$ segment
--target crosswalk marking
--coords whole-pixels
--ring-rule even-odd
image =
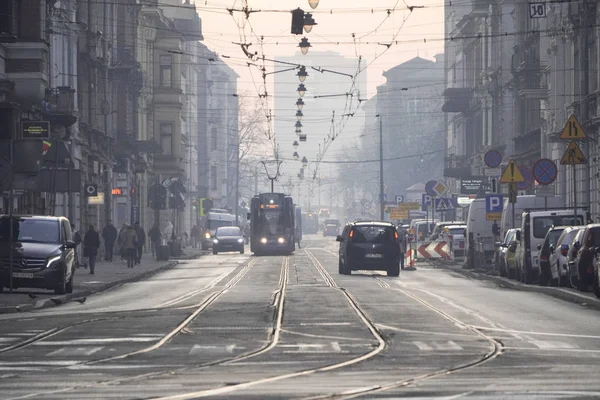
[[[34,343],[34,345],[41,346],[58,346],[81,345],[86,345],[101,344],[114,343],[137,342],[153,342],[157,340],[156,338],[152,337],[123,337],[119,338],[100,338],[78,339],[59,341],[42,341]]]
[[[105,347],[78,347],[72,348],[64,347],[47,354],[47,356],[89,356],[103,349]]]
[[[436,351],[455,350],[462,350],[463,348],[459,345],[452,341],[439,341],[430,342],[414,341],[412,342],[419,350],[426,351],[433,351],[438,350]]]

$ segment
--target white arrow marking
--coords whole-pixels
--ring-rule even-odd
[[[88,347],[66,348],[64,347],[47,354],[47,356],[89,356],[103,349],[105,347]]]
[[[419,348],[419,350],[428,351],[432,351],[433,349],[432,347],[427,344],[423,342],[418,341],[414,341],[413,344]]]
[[[544,341],[530,340],[530,344],[531,343],[540,349],[546,350],[559,349],[575,349],[579,348],[577,345],[565,342],[555,341]]]

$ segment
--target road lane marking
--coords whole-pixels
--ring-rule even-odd
[[[530,343],[531,343],[540,349],[544,350],[567,349],[575,349],[579,348],[577,345],[569,343],[557,341],[545,341],[531,340]]]
[[[233,354],[236,349],[243,350],[247,347],[241,347],[234,344],[228,345],[194,345],[191,349],[188,354],[193,355],[206,353],[207,351],[214,350],[218,350],[219,352],[223,352]]]
[[[365,339],[361,338],[354,338],[348,337],[334,336],[324,335],[312,334],[282,329],[282,332],[291,335],[295,335],[299,336],[316,338],[325,339],[330,339],[348,341],[365,341]]]
[[[461,346],[452,341],[440,342],[435,341],[433,342],[413,341],[412,343],[420,349],[418,350],[427,351],[440,351],[455,350],[459,351],[464,349]]]
[[[349,322],[314,322],[312,323],[300,323],[300,326],[349,326],[353,324]]]
[[[528,331],[524,331],[508,329],[491,327],[477,326],[473,325],[472,327],[479,330],[491,331],[495,331],[507,333],[518,333],[537,336],[547,336],[566,337],[579,338],[596,339],[600,339],[600,336],[596,335],[573,334],[553,333],[548,332]]]
[[[434,349],[426,343],[418,341],[413,341],[413,344],[419,348],[419,350],[426,351],[433,351]]]
[[[47,356],[89,356],[97,352],[101,351],[104,347],[91,347],[93,348],[85,347],[78,347],[72,348],[68,347],[64,347],[47,354]]]
[[[120,338],[100,338],[78,339],[59,341],[42,341],[31,344],[37,346],[64,346],[75,345],[94,344],[117,343],[122,343],[131,342],[135,343],[142,342],[152,342],[157,340],[153,337],[124,337]]]

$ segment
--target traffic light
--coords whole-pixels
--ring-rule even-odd
[[[304,21],[304,12],[302,9],[298,8],[297,9],[292,11],[292,16],[291,33],[296,35],[300,35],[303,33]]]
[[[200,200],[200,215],[203,216],[207,215],[209,211],[213,208],[213,200],[210,198],[203,198],[201,199]]]

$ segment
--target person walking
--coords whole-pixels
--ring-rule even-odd
[[[121,249],[123,256],[126,260],[128,268],[133,268],[137,258],[138,246],[138,240],[137,235],[135,230],[133,226],[128,226],[123,232],[121,244]]]
[[[84,264],[81,264],[79,255],[80,255],[79,247],[83,240],[80,232],[76,230],[75,225],[71,223],[71,226],[73,234],[73,240],[75,244],[74,253],[75,251],[75,265],[77,269],[81,266],[84,266],[87,270],[87,264],[83,263]]]
[[[157,257],[158,247],[160,246],[161,242],[162,234],[160,230],[159,226],[156,222],[148,233],[151,243],[152,253],[153,257]]]
[[[89,228],[84,237],[83,243],[84,249],[84,257],[87,257],[89,262],[90,272],[91,276],[95,274],[95,267],[96,259],[100,245],[100,238],[98,233],[93,225],[89,225]]]
[[[124,223],[118,234],[117,241],[117,251],[120,256],[122,261],[125,261],[125,256],[123,252],[123,240],[124,234],[128,228],[129,226],[125,223]]]
[[[103,229],[102,233],[102,237],[104,241],[104,246],[105,250],[104,259],[108,262],[112,262],[113,260],[114,247],[118,234],[117,230],[112,223],[112,221],[108,220],[106,225]]]
[[[135,222],[134,227],[137,237],[137,245],[136,264],[140,264],[143,252],[143,248],[145,244],[146,236],[144,229],[141,226],[139,222]]]
[[[192,247],[197,249],[200,236],[200,232],[197,226],[198,225],[194,225],[191,230],[190,235],[192,243]]]

